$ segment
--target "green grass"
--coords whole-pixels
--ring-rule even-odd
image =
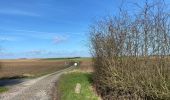
[[[4,87],[0,87],[0,93],[7,91],[8,89]]]
[[[92,82],[91,78],[91,74],[85,73],[76,72],[72,72],[72,73],[62,75],[59,82],[58,86],[59,90],[59,95],[61,100],[98,100],[98,98],[92,90],[91,87],[91,82]],[[75,88],[77,83],[80,83],[81,85],[81,90],[80,94],[76,94],[75,92]]]

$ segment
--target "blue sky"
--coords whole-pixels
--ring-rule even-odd
[[[117,9],[121,4],[120,0],[1,0],[0,3],[0,50],[0,59],[13,58],[32,58],[63,57],[68,57],[79,56],[86,57],[90,56],[88,45],[88,32],[89,26],[93,21],[106,15],[110,15],[111,14],[116,13]],[[134,0],[129,0],[126,2],[130,2]],[[138,1],[140,0],[135,0]]]

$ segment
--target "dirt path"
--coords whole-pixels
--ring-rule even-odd
[[[27,81],[24,82],[14,86],[7,92],[2,94],[0,94],[0,100],[52,100],[52,89],[54,88],[55,84],[55,83],[58,79],[61,74],[73,69],[75,67],[73,66],[70,67],[60,71],[58,71],[54,73],[43,76],[39,78],[34,79]]]

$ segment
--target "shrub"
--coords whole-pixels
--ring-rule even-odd
[[[90,36],[93,59],[95,69],[94,78],[94,82],[97,90],[101,95],[104,99],[111,100],[114,98],[119,100],[125,99],[130,100],[147,99],[170,99],[170,84],[168,83],[170,80],[170,74],[169,70],[170,62],[169,64],[170,59],[169,54],[170,56],[170,35],[169,31],[170,19],[169,15],[166,9],[164,9],[165,5],[160,2],[155,4],[146,2],[143,8],[139,12],[134,14],[136,16],[130,16],[127,11],[121,9],[119,15],[111,17],[108,17],[104,19],[99,21],[93,25],[90,30]]]

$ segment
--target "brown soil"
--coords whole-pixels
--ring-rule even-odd
[[[82,61],[80,67],[81,72],[82,71],[89,72],[93,72],[94,70],[93,66],[92,65],[92,61],[90,60],[86,61]]]
[[[48,60],[30,59],[32,60],[0,60],[0,78],[15,77],[21,77],[25,75],[28,76],[37,76],[53,72],[57,71],[66,67],[64,61],[54,61],[56,60],[52,61]]]

